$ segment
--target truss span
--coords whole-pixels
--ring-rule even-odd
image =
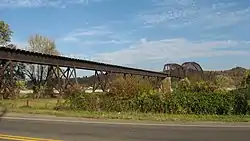
[[[139,75],[146,76],[163,78],[168,77],[168,74],[167,74],[163,72],[158,72],[154,71],[135,68],[133,68],[121,66],[97,62],[85,60],[71,58],[62,56],[58,56],[45,54],[18,49],[2,47],[0,47],[0,60],[10,60],[15,62],[19,62],[33,64],[52,65],[62,67],[67,67],[79,69],[91,70],[108,72],[115,73],[121,73],[126,74]]]

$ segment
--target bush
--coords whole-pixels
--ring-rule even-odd
[[[248,99],[248,97],[250,93],[250,89],[248,88],[239,88],[241,89],[237,89],[233,91],[230,92],[234,95],[234,110],[235,108],[234,113],[237,114],[247,114],[249,110]]]
[[[168,98],[166,102],[166,108],[169,113],[180,114],[216,114],[220,115],[224,114],[228,114],[232,113],[233,106],[232,103],[233,99],[231,95],[224,93],[212,93],[208,92],[200,93],[180,92],[175,92],[169,97]]]
[[[147,112],[156,113],[183,114],[214,114],[218,115],[239,114],[246,114],[248,109],[245,93],[240,93],[235,91],[228,93],[217,93],[205,92],[201,93],[181,92],[176,91],[170,95],[154,94],[143,93],[132,98],[126,99],[120,99],[116,97],[112,97],[108,94],[87,94],[83,93],[74,95],[68,100],[70,109],[79,110],[92,111],[96,111],[121,112],[136,112],[149,113]]]
[[[183,79],[179,81],[177,86],[177,90],[184,91],[190,91],[191,85],[190,80],[189,82],[188,78],[184,78],[186,79]]]
[[[68,98],[63,105],[59,105],[62,106],[64,106],[64,108],[68,108],[73,110],[77,110],[92,111],[96,111],[98,110],[98,106],[97,102],[99,95],[97,94],[82,93],[79,91],[74,91]]]
[[[249,89],[239,89],[231,92],[221,91],[217,91],[217,87],[211,83],[205,82],[198,82],[194,84],[190,84],[188,80],[185,79],[179,83],[177,90],[170,94],[163,94],[152,91],[152,86],[149,82],[139,78],[131,77],[124,79],[120,77],[116,79],[111,83],[110,87],[110,91],[106,93],[84,93],[77,89],[71,93],[64,104],[64,108],[65,107],[75,110],[96,111],[119,112],[126,112],[159,113],[182,114],[214,114],[218,115],[239,114],[246,114],[248,110],[247,98],[247,94],[249,94]]]
[[[119,77],[112,81],[110,88],[109,95],[113,97],[124,99],[129,99],[134,97],[141,93],[147,92],[145,93],[150,93],[153,88],[153,87],[150,82],[144,79],[140,79],[139,77],[128,77],[125,79],[121,77]]]

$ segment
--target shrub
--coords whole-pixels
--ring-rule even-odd
[[[249,89],[239,89],[231,92],[227,92],[217,91],[217,87],[211,83],[205,82],[198,82],[192,85],[186,80],[179,83],[179,88],[172,93],[168,94],[155,93],[152,89],[152,85],[148,82],[139,78],[132,78],[132,77],[125,79],[119,77],[111,83],[110,91],[107,93],[83,93],[77,89],[71,93],[64,104],[64,105],[71,109],[75,110],[96,111],[121,112],[125,112],[160,113],[183,114],[214,114],[218,115],[235,114],[246,114],[248,109],[247,100],[247,94],[249,94]]]
[[[68,100],[70,108],[76,110],[96,111],[121,112],[139,112],[146,113],[150,112],[155,113],[185,114],[214,114],[218,115],[237,114],[246,114],[248,109],[246,98],[244,93],[235,92],[225,93],[218,93],[204,92],[196,93],[176,91],[170,95],[155,94],[143,93],[132,98],[126,99],[121,99],[116,97],[112,97],[107,94],[91,94],[83,93],[74,95]]]
[[[135,100],[135,105],[136,109],[134,109],[138,112],[149,113],[147,112],[159,113],[163,113],[167,112],[165,110],[165,103],[163,98],[161,94],[149,94],[143,93],[143,94],[138,96]]]
[[[215,93],[205,92],[201,93],[181,92],[174,92],[167,100],[166,108],[168,112],[168,113],[181,114],[220,114],[218,115],[225,114],[230,114],[233,106],[232,105],[233,98],[229,95],[224,93]]]
[[[149,81],[145,80],[146,79],[141,79],[138,77],[128,77],[125,79],[121,77],[118,77],[111,83],[110,88],[109,94],[112,98],[113,97],[124,99],[129,99],[134,97],[140,93],[147,92],[145,93],[150,93],[150,92],[153,88]]]
[[[190,80],[189,82],[188,78],[184,78],[186,79],[183,79],[178,82],[177,89],[181,91],[185,91],[183,92],[187,91],[190,91],[191,85]]]
[[[250,93],[250,89],[248,88],[241,88],[231,91],[232,95],[233,93],[234,99],[234,113],[237,114],[247,114],[249,110],[248,99],[248,97]]]
[[[99,107],[98,106],[98,101],[99,95],[94,93],[81,93],[78,91],[76,91],[73,93],[72,94],[67,100],[64,104],[66,104],[63,106],[69,106],[67,107],[73,110],[77,110],[92,111],[97,111]]]

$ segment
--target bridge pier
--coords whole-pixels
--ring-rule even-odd
[[[93,84],[92,88],[93,86],[92,92],[95,92],[98,88],[102,88],[100,89],[104,92],[107,91],[108,88],[110,84],[110,77],[114,74],[111,72],[97,71],[96,69],[95,73],[94,77],[95,77]]]
[[[52,92],[53,94],[53,88],[55,88],[59,93],[60,97],[62,97],[65,93],[68,90],[74,86],[74,84],[78,84],[77,78],[76,75],[76,70],[75,68],[67,67],[65,70],[58,66],[49,66],[48,71],[46,78],[46,82],[47,92]]]
[[[16,86],[16,82],[14,77],[15,73],[14,75],[14,69],[15,63],[11,61],[7,60],[1,60],[0,65],[0,92],[1,96],[3,99],[14,98],[15,94]]]

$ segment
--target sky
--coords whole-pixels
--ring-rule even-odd
[[[0,0],[0,20],[4,20],[14,32],[12,42],[16,44],[21,48],[28,46],[27,42],[30,36],[37,34],[45,36],[55,41],[58,49],[62,55],[72,57],[132,67],[161,71],[165,63],[182,63],[186,61],[194,61],[198,63],[206,70],[223,70],[238,66],[243,67],[250,68],[249,58],[250,59],[250,0],[143,0]]]

